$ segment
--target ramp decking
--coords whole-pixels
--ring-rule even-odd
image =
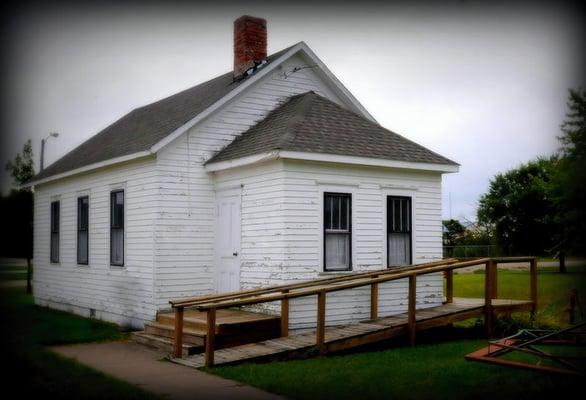
[[[325,328],[325,349],[328,353],[402,336],[408,334],[408,313],[340,326]],[[273,339],[227,348],[215,350],[214,365],[223,365],[234,364],[251,361],[257,361],[292,357],[316,347],[316,330]],[[454,298],[452,303],[448,303],[435,307],[417,310],[415,315],[417,330],[423,330],[470,318],[484,315],[485,299]],[[492,303],[494,313],[528,310],[532,307],[532,301],[496,299]],[[196,368],[205,366],[205,354],[197,354],[182,358],[172,358],[173,362]]]

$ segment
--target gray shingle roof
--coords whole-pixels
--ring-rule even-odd
[[[135,109],[89,139],[46,168],[31,179],[32,182],[96,163],[123,156],[147,150],[177,129],[192,119],[247,80],[233,81],[233,73],[231,71],[213,79],[151,104]],[[268,63],[273,61],[293,47],[293,45],[266,58]]]
[[[237,138],[209,160],[207,164],[235,159],[276,150],[343,155],[412,162],[458,165],[458,164],[367,119],[331,101],[312,92],[308,92],[291,97],[273,111],[264,119]]]

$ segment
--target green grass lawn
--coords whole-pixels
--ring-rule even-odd
[[[31,296],[25,294],[23,289],[0,289],[0,319],[2,330],[1,346],[3,357],[3,379],[10,385],[14,385],[14,392],[25,398],[40,396],[48,398],[103,399],[107,398],[128,399],[157,398],[156,397],[132,385],[113,378],[71,360],[59,356],[45,349],[44,345],[50,345],[122,339],[124,335],[115,324],[110,324],[40,307],[34,305]]]
[[[12,266],[0,265],[0,281],[13,280],[26,280],[27,276],[27,270],[26,266]]]
[[[404,342],[395,341],[373,347],[366,351],[349,354],[300,360],[212,368],[211,372],[227,378],[233,379],[295,399],[322,399],[326,398],[347,399],[361,398],[404,399],[529,399],[562,396],[583,385],[576,379],[542,374],[538,372],[508,368],[464,360],[465,355],[486,345],[487,341],[481,337],[484,329],[455,327],[426,332],[418,335],[419,345],[413,348],[404,346]],[[538,280],[539,301],[538,324],[562,323],[567,320],[567,314],[558,316],[569,302],[569,289],[576,288],[585,295],[586,268],[572,268],[563,276],[552,269],[540,269]],[[528,298],[528,272],[500,270],[499,275],[499,296],[518,299]],[[457,297],[483,297],[484,278],[481,273],[468,274],[457,274],[454,278],[454,292]]]
[[[567,326],[569,319],[569,314],[566,309],[569,305],[571,289],[578,289],[581,304],[586,306],[586,266],[581,267],[570,267],[565,274],[558,273],[556,268],[538,268],[538,310],[535,321],[540,325],[555,326]],[[498,269],[498,297],[510,299],[529,299],[529,275],[527,271]],[[454,275],[454,297],[471,297],[482,298],[484,294],[484,270],[478,270],[473,273],[462,273]],[[524,317],[518,316],[526,320],[528,316],[525,312]]]

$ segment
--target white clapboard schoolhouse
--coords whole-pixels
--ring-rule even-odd
[[[441,194],[442,174],[458,171],[457,163],[380,126],[303,41],[267,57],[266,20],[245,16],[235,21],[234,44],[234,70],[164,99],[131,111],[39,173],[28,184],[34,187],[34,294],[36,303],[139,328],[160,310],[169,309],[169,299],[278,284],[441,259],[442,255]],[[368,291],[362,288],[332,294],[328,304],[328,325],[368,317]],[[405,312],[407,305],[406,282],[392,282],[380,286],[380,313]],[[443,301],[441,276],[427,275],[418,280],[417,307],[435,306]],[[290,323],[293,328],[308,326],[315,321],[313,301],[306,298],[291,301]]]

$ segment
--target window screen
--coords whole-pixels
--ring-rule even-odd
[[[53,263],[59,263],[59,252],[60,246],[59,242],[60,236],[60,201],[55,201],[51,203],[50,224],[50,261]]]
[[[111,193],[111,238],[110,249],[111,265],[123,266],[124,262],[124,191],[120,190]]]
[[[388,267],[407,265],[411,263],[411,198],[407,197],[401,197],[389,196],[387,199],[387,224],[388,258]]]
[[[77,207],[78,205],[77,212],[77,260],[78,264],[88,265],[89,230],[89,200],[88,196],[78,197]]]
[[[342,193],[324,193],[324,269],[328,271],[351,270],[351,195]]]

